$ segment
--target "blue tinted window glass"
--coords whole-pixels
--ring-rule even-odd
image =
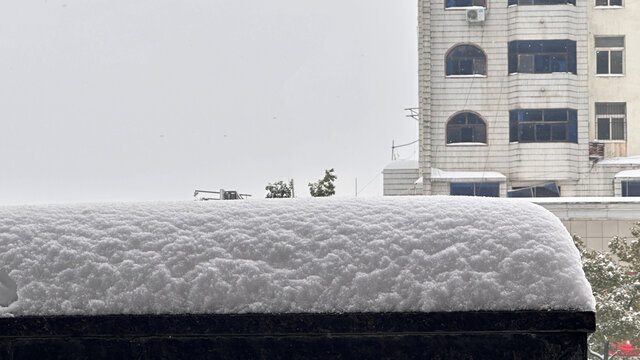
[[[508,193],[508,197],[518,198],[529,197],[533,197],[532,189],[530,188],[524,188],[526,189],[521,189],[509,191]]]
[[[473,61],[470,59],[466,59],[464,60],[460,60],[459,63],[459,74],[464,75],[474,74],[473,73]]]
[[[568,129],[569,133],[568,136],[568,141],[572,142],[577,143],[577,110],[569,110],[568,112],[569,118]]]
[[[474,194],[474,184],[472,183],[450,183],[450,195],[454,195],[473,196]]]
[[[521,126],[520,124],[519,139],[521,141],[534,141],[535,139],[535,125],[529,124],[522,124]]]
[[[546,73],[551,72],[550,70],[549,57],[548,55],[536,55],[535,58],[535,72],[538,73]]]
[[[622,196],[640,196],[640,181],[623,181],[622,184]]]
[[[567,50],[567,41],[565,40],[546,40],[548,41],[543,41],[543,51],[549,53],[565,53]]]
[[[466,113],[462,113],[453,117],[449,122],[451,124],[456,124],[461,125],[466,123]]]
[[[566,66],[565,62],[566,58],[563,54],[562,56],[551,56],[550,59],[550,71],[553,72],[566,72]]]
[[[577,74],[576,55],[576,42],[574,41],[568,41],[567,44],[567,55],[568,63],[567,68],[568,66],[567,72],[574,73],[572,74]]]
[[[472,113],[466,113],[468,114],[467,119],[467,123],[470,124],[484,124],[484,121],[478,116]]]
[[[468,127],[464,127],[460,129],[460,134],[461,142],[474,142],[473,133],[473,129]]]
[[[536,125],[536,140],[539,141],[550,141],[551,139],[551,125],[547,124],[540,124]]]
[[[513,41],[509,43],[509,73],[524,72],[546,73],[557,72],[567,72],[576,73],[576,42],[571,40],[535,40],[533,41]],[[531,54],[533,59],[526,55]]]
[[[456,143],[460,142],[460,128],[450,127],[447,130],[447,143]]]
[[[510,125],[509,132],[510,142],[517,142],[518,140],[518,111],[513,110],[509,112],[510,120]]]
[[[530,54],[541,53],[542,51],[542,41],[517,41],[517,49],[518,53],[525,54]]]
[[[551,141],[566,141],[567,139],[567,126],[564,124],[553,124],[555,125],[551,125],[552,127]]]
[[[454,65],[454,61],[448,59],[446,62],[446,75],[450,75],[454,74],[455,69]]]
[[[543,119],[543,111],[541,110],[522,110],[521,113],[521,121],[542,121]]]
[[[559,188],[558,188],[556,183],[549,183],[542,186],[535,187],[534,192],[535,197],[558,197],[560,196],[559,192]]]
[[[476,183],[475,186],[475,192],[476,196],[495,197],[499,197],[499,183]]]
[[[548,109],[544,110],[544,121],[567,121],[567,110],[565,109]]]
[[[508,72],[511,73],[516,73],[517,71],[518,60],[517,41],[512,41],[508,43]]]

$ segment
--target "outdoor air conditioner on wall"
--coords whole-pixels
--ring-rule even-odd
[[[485,21],[485,19],[486,9],[482,7],[478,7],[478,8],[467,9],[466,14],[466,16],[467,22],[472,23],[481,23]]]

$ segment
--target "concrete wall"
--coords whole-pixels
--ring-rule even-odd
[[[385,169],[383,172],[383,196],[395,196],[418,195],[422,195],[422,184],[414,184],[419,177],[419,171],[416,167],[415,169]]]
[[[419,7],[419,88],[421,121],[420,132],[420,167],[424,182],[424,194],[440,193],[443,186],[430,183],[428,176],[432,167],[448,171],[495,171],[508,175],[507,188],[512,186],[511,181],[537,183],[551,181],[564,181],[563,187],[570,193],[575,192],[582,174],[588,172],[589,110],[587,91],[588,76],[587,67],[588,49],[587,45],[586,4],[580,0],[576,5],[507,6],[507,0],[489,1],[486,20],[483,24],[467,23],[465,9],[445,9],[444,0],[420,0]],[[519,108],[570,108],[578,110],[578,144],[566,142],[544,143],[509,143],[509,110]],[[569,73],[535,74],[508,74],[508,42],[515,40],[566,39],[577,41],[577,75]],[[445,55],[449,49],[462,42],[479,46],[487,55],[487,76],[446,76]],[[487,123],[487,144],[446,144],[446,124],[450,117],[461,111],[471,111],[480,115]],[[439,191],[432,191],[432,185]]]
[[[607,250],[608,242],[615,236],[632,237],[630,230],[636,222],[640,221],[640,199],[636,198],[560,198],[548,199],[532,199],[531,201],[546,208],[557,216],[565,225],[570,234],[580,236],[585,242],[588,247],[598,250]]]
[[[589,49],[589,101],[590,111],[594,114],[595,102],[627,102],[627,140],[626,144],[628,156],[640,155],[640,64],[637,60],[640,56],[640,42],[637,37],[640,33],[640,22],[637,18],[640,14],[640,3],[636,0],[625,0],[622,8],[595,7],[595,1],[588,0],[589,29],[588,39]],[[625,36],[623,76],[608,76],[596,75],[596,63],[594,41],[594,36]],[[590,139],[595,139],[595,114],[590,117]]]

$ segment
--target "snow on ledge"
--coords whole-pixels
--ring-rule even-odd
[[[475,172],[465,171],[447,171],[436,168],[431,168],[431,179],[435,181],[454,181],[459,180],[494,181],[502,182],[506,181],[506,176],[501,173],[492,171],[479,171]]]
[[[603,165],[640,165],[640,156],[628,156],[630,157],[626,157],[610,158],[601,160],[596,164]]]
[[[17,285],[17,300],[0,310],[5,316],[77,314],[238,313],[337,312],[515,310],[594,310],[594,300],[581,268],[579,255],[561,221],[542,207],[523,200],[464,197],[417,197],[401,198],[346,199],[342,198],[238,201],[20,206],[0,207],[0,267]]]
[[[634,169],[632,170],[624,170],[617,173],[614,177],[615,178],[640,178],[640,169]]]
[[[417,170],[419,167],[418,161],[416,160],[394,160],[385,166],[383,170]]]

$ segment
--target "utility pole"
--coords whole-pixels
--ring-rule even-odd
[[[391,159],[392,161],[396,159],[394,157],[395,145],[394,140],[392,140],[391,155]]]
[[[355,197],[357,197],[358,193],[357,176],[355,179]]]

